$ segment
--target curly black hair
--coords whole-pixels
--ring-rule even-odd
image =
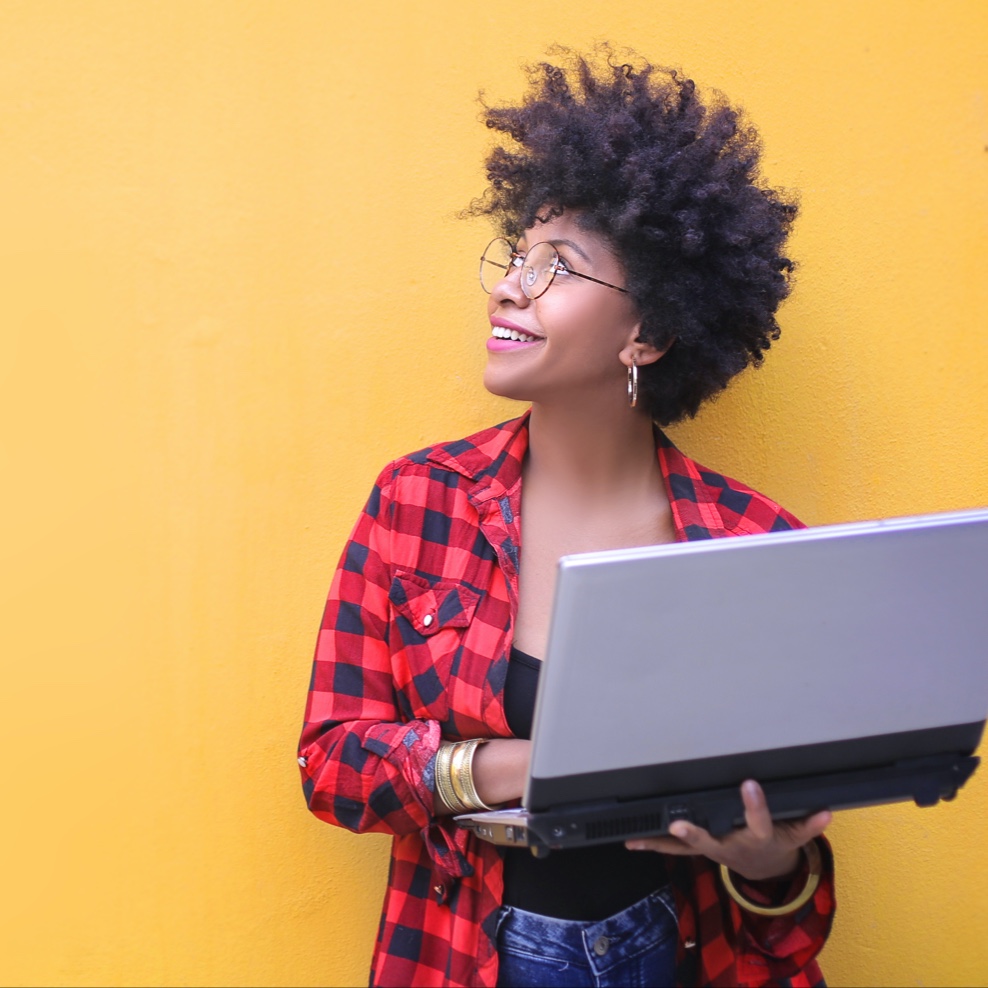
[[[762,185],[759,175],[760,139],[741,111],[716,92],[703,103],[693,82],[676,70],[657,67],[635,55],[619,60],[608,45],[587,56],[560,47],[550,50],[563,64],[542,62],[528,68],[529,90],[520,105],[491,107],[481,98],[487,127],[510,138],[506,146],[496,146],[485,161],[489,188],[466,212],[491,217],[501,233],[514,240],[541,219],[578,209],[580,225],[604,237],[625,267],[628,287],[642,318],[641,340],[660,348],[673,344],[662,359],[641,369],[640,394],[652,418],[662,426],[695,415],[702,402],[720,392],[732,377],[750,364],[757,366],[779,332],[775,311],[789,293],[793,263],[782,251],[798,209],[794,195]]]

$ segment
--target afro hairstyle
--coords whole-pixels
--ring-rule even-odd
[[[539,63],[528,68],[529,88],[520,105],[490,106],[481,95],[485,125],[501,137],[485,161],[489,188],[465,213],[490,217],[499,231],[513,241],[538,222],[574,209],[581,226],[602,236],[622,263],[642,322],[639,340],[668,350],[661,359],[640,369],[640,400],[655,421],[663,426],[694,415],[702,403],[724,389],[731,378],[749,365],[758,365],[780,330],[774,314],[789,292],[794,265],[783,250],[798,207],[792,194],[766,187],[759,179],[760,139],[741,111],[717,92],[703,102],[693,82],[676,70],[654,66],[634,54],[619,60],[606,44],[587,56],[559,47],[549,50],[562,64]]]

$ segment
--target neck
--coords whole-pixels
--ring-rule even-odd
[[[656,457],[652,423],[647,416],[633,411],[623,401],[604,408],[595,403],[532,404],[526,477],[550,478],[586,499],[624,497],[654,486],[661,473]]]

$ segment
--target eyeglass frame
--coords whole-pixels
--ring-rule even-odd
[[[483,274],[483,266],[485,262],[499,266],[485,257],[493,244],[499,241],[505,243],[510,252],[509,262],[505,270],[504,278],[510,274],[512,267],[521,267],[512,263],[516,260],[523,260],[525,256],[541,244],[545,244],[552,249],[554,257],[551,268],[551,273],[545,288],[536,295],[529,295],[522,281],[521,286],[522,290],[528,299],[533,301],[543,296],[553,284],[560,262],[568,274],[575,275],[584,279],[627,294],[628,289],[601,280],[587,274],[575,271],[560,256],[552,242],[542,241],[532,244],[524,254],[517,251],[506,237],[495,237],[487,245],[481,255],[479,277],[482,289],[488,294],[493,294],[484,287]]]

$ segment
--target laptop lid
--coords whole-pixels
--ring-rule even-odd
[[[536,706],[531,767],[523,805],[535,811],[588,800],[637,797],[731,785],[750,775],[762,781],[881,764],[943,751],[971,751],[978,743],[988,707],[988,509],[569,556],[561,559],[549,638]]]

